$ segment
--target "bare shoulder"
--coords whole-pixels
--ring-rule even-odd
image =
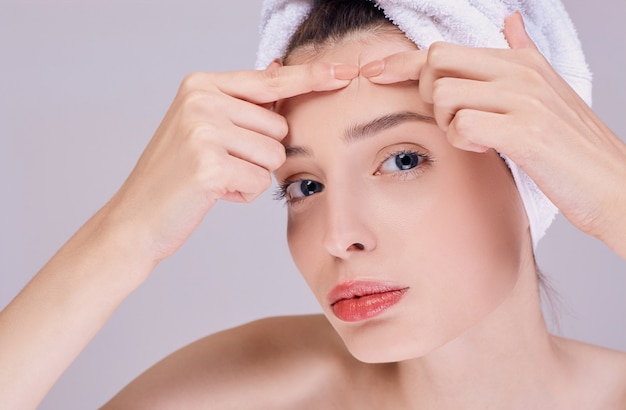
[[[344,378],[342,374],[357,362],[348,353],[339,337],[323,315],[280,317],[263,319],[205,337],[183,348],[167,357],[141,375],[104,406],[104,409],[214,408],[226,409],[257,408],[308,408],[314,397],[319,402],[326,392],[330,404],[326,408],[339,408],[340,403],[332,404],[334,392]]]
[[[593,397],[592,408],[613,409],[626,409],[626,353],[569,339],[557,338],[558,342],[566,356],[572,364],[572,373],[576,385],[581,386],[580,390],[587,389],[590,393],[589,397]]]

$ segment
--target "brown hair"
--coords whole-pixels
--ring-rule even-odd
[[[314,0],[312,9],[307,17],[301,24],[289,41],[284,58],[285,60],[295,49],[307,49],[317,53],[324,47],[338,42],[349,35],[365,31],[372,32],[389,31],[400,32],[400,30],[387,19],[382,10],[371,1],[363,0]]]

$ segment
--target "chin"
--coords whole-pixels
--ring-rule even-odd
[[[337,323],[335,318],[331,322],[342,339],[347,349],[353,357],[362,362],[372,364],[398,362],[423,357],[447,343],[451,338],[435,337],[432,333],[426,337],[419,336],[419,332],[410,335],[406,331],[399,334],[390,329],[385,329],[385,324],[374,321],[370,321],[356,325],[351,324],[347,325],[341,322]]]
[[[348,344],[346,342],[346,347],[353,357],[362,362],[372,364],[400,362],[413,359],[417,359],[425,356],[439,346],[421,346],[417,344],[409,343],[402,344],[397,342],[393,343],[374,345],[358,342]]]

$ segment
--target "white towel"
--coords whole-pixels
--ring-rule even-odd
[[[502,32],[505,18],[517,10],[521,12],[529,35],[554,68],[587,103],[591,106],[591,74],[587,64],[575,29],[560,0],[374,0],[388,18],[396,25],[421,49],[427,49],[434,41],[445,41],[473,47],[509,48]],[[257,69],[263,69],[274,59],[283,57],[289,40],[311,9],[314,0],[264,0],[260,28],[261,36],[256,65]],[[503,156],[512,173],[529,219],[532,240],[534,249],[558,213],[558,209],[541,191],[525,172],[505,156]]]

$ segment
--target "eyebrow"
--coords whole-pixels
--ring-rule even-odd
[[[404,111],[400,112],[388,114],[364,123],[354,124],[347,128],[344,133],[344,141],[349,144],[358,141],[399,125],[402,123],[409,121],[416,121],[430,123],[435,123],[434,118],[429,116],[409,111]]]
[[[375,135],[385,130],[392,128],[409,121],[415,121],[435,124],[435,119],[429,116],[410,111],[402,111],[381,116],[367,122],[350,125],[344,132],[343,139],[345,143],[350,144]],[[300,146],[286,146],[285,148],[287,157],[294,156],[312,156],[312,152],[308,147]]]

